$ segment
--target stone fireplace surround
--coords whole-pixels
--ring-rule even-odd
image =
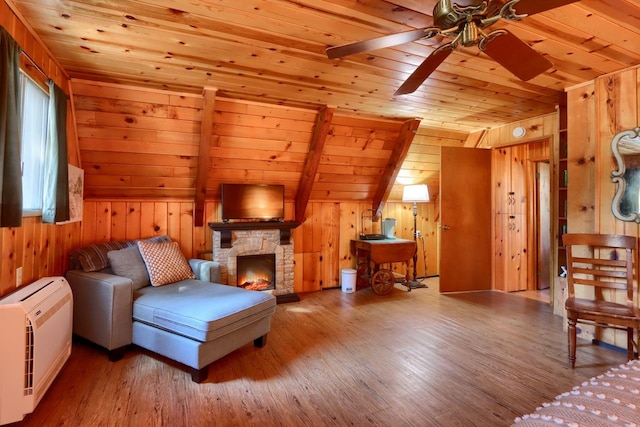
[[[213,231],[213,260],[220,264],[221,282],[231,286],[237,286],[237,256],[250,255],[275,254],[276,259],[275,268],[276,283],[275,288],[263,291],[271,293],[278,297],[283,297],[289,295],[295,295],[294,288],[294,246],[290,236],[291,230],[300,224],[296,222],[239,222],[235,223],[209,223],[210,227]]]

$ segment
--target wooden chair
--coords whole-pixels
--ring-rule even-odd
[[[636,246],[636,237],[620,235],[585,234],[563,234],[563,241],[567,250],[567,272],[568,297],[565,303],[568,320],[568,337],[569,359],[572,369],[575,365],[576,355],[576,323],[596,325],[595,343],[599,341],[602,327],[614,328],[627,331],[627,344],[628,360],[634,359],[634,345],[637,349],[638,340],[634,341],[634,329],[640,329],[640,311],[638,310],[634,285],[634,257]],[[626,301],[622,303],[614,302],[615,297],[620,298],[617,291],[626,291],[624,295]],[[575,294],[576,286],[593,288],[580,293],[578,298]],[[604,295],[605,289],[611,290],[606,301]]]

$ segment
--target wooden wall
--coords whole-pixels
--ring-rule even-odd
[[[204,103],[202,96],[72,79],[82,165],[86,172],[85,193],[87,198],[169,198],[194,199],[200,152],[199,151]],[[318,111],[216,97],[212,108],[213,122],[210,147],[206,161],[206,198],[215,200],[220,198],[220,184],[241,182],[278,184],[285,185],[286,199],[294,201],[309,152]],[[336,113],[332,115],[330,130],[322,150],[310,197],[314,200],[372,200],[387,166],[404,120],[373,119]]]
[[[617,168],[611,150],[611,140],[620,131],[637,127],[640,123],[638,88],[638,68],[634,68],[600,78],[590,83],[569,90],[567,99],[569,112],[568,119],[568,167],[569,171],[568,202],[568,232],[618,233],[640,237],[637,224],[616,220],[612,213],[611,204],[616,188],[610,177],[611,172]]]
[[[187,256],[201,256],[211,249],[210,228],[193,226],[193,200],[202,106],[202,97],[75,80],[72,84],[73,118],[78,122],[71,131],[70,162],[85,169],[85,194],[84,217],[81,224],[54,227],[57,238],[55,257],[55,274],[62,274],[66,266],[66,255],[70,250],[87,244],[122,238],[134,238],[166,233],[179,242]],[[361,211],[371,208],[371,200],[402,122],[336,115],[303,224],[293,233],[296,244],[296,291],[302,292],[339,285],[340,269],[354,267],[347,242],[361,231]],[[217,144],[212,147],[204,223],[220,220],[216,190],[221,182],[265,182],[286,184],[287,219],[293,219],[295,193],[307,152],[316,112],[220,98],[216,103],[216,118],[213,131]],[[462,144],[466,135],[421,128],[415,153],[410,150],[405,174],[413,183],[428,182],[433,195],[432,202],[419,206],[418,228],[422,233],[418,266],[419,275],[438,275],[437,202],[439,171],[439,144]],[[3,269],[3,292],[7,293],[15,282],[15,267],[23,266],[25,284],[43,274],[29,248],[34,247],[28,235],[47,236],[53,234],[34,217],[29,232],[6,233],[17,237],[3,238],[3,254],[22,259]],[[398,203],[402,186],[396,185],[382,216],[398,218],[397,237],[413,237],[411,206]],[[380,232],[380,222],[373,224],[375,231]],[[423,247],[428,261],[426,274]],[[12,248],[23,251],[13,256]],[[47,242],[35,246],[49,246]]]
[[[105,83],[72,80],[82,166],[85,171],[85,210],[81,242],[85,244],[123,238],[136,238],[165,233],[180,242],[185,255],[196,257],[211,250],[211,230],[207,227],[195,227],[193,220],[195,186],[203,102],[202,97]],[[361,232],[361,213],[369,209],[401,128],[403,121],[369,118],[334,113],[302,225],[294,231],[296,265],[295,278],[296,291],[305,292],[339,285],[341,269],[353,267],[348,241]],[[219,185],[225,182],[285,184],[286,219],[294,219],[296,193],[309,152],[317,111],[292,108],[217,97],[215,103],[212,136],[207,177],[204,223],[220,221],[219,205]],[[428,183],[432,194],[432,202],[419,206],[418,227],[424,237],[419,242],[418,275],[438,275],[437,212],[439,185],[440,145],[463,145],[467,134],[420,127],[398,174],[412,183]],[[397,217],[396,236],[413,239],[412,206],[400,204],[402,185],[395,183],[381,217]],[[380,232],[380,222],[365,221],[366,232]]]
[[[494,148],[513,145],[534,143],[545,140],[552,139],[557,135],[558,126],[557,117],[557,113],[553,113],[526,120],[515,122],[504,126],[498,127],[488,130],[480,142],[479,147],[486,148]],[[520,138],[513,137],[513,130],[517,127],[523,127],[526,131],[525,135]]]
[[[70,81],[45,49],[3,2],[0,23],[11,31],[32,58],[72,95],[70,121],[69,162],[85,169],[85,210],[83,223],[60,226],[41,225],[36,218],[27,219],[28,228],[3,231],[2,254],[11,261],[2,267],[2,293],[8,292],[15,285],[15,268],[22,266],[25,284],[44,274],[62,274],[66,265],[66,253],[85,244],[121,238],[137,238],[165,232],[180,243],[185,254],[198,257],[210,250],[211,236],[208,227],[195,227],[193,221],[194,199],[204,104],[203,96],[81,80]],[[340,269],[354,267],[347,243],[360,232],[362,211],[369,209],[404,121],[354,116],[337,112],[333,118],[302,225],[293,233],[296,244],[296,291],[306,291],[339,285]],[[206,182],[205,223],[219,220],[219,184],[223,182],[264,182],[285,184],[288,219],[294,219],[294,203],[318,111],[216,97]],[[418,228],[424,237],[419,241],[418,275],[438,275],[439,254],[437,221],[441,146],[465,146],[466,133],[420,127],[397,175],[411,183],[427,183],[433,200],[418,206]],[[413,219],[410,205],[401,204],[402,184],[395,183],[381,216],[397,218],[396,236],[410,239],[413,235]],[[527,129],[534,133],[540,127],[533,122]],[[380,232],[379,221],[371,231]],[[54,261],[40,263],[43,256]],[[490,141],[498,140],[488,135]]]
[[[84,216],[81,237],[77,242],[78,247],[92,243],[112,240],[137,238],[166,234],[179,243],[185,256],[209,258],[212,247],[212,231],[208,226],[193,227],[193,203],[177,200],[140,200],[136,201],[86,200],[84,204]],[[355,238],[361,230],[361,213],[371,206],[366,202],[310,202],[306,212],[307,220],[293,231],[295,258],[295,292],[305,292],[340,286],[340,269],[354,268],[355,263],[349,248],[350,239]],[[418,228],[425,237],[419,241],[418,275],[425,276],[423,250],[427,253],[427,275],[438,275],[438,263],[437,227],[434,219],[435,203],[418,204]],[[413,222],[412,205],[395,202],[385,205],[382,217],[397,217],[396,237],[413,239]],[[221,221],[219,202],[206,202],[205,207],[205,223]],[[372,224],[366,220],[364,232],[380,232],[380,222]],[[292,203],[286,203],[286,214],[289,220],[295,211]],[[395,263],[393,269],[404,274],[404,265]]]
[[[69,162],[85,169],[85,202],[83,223],[59,226],[42,225],[37,218],[28,218],[20,229],[3,230],[1,246],[4,258],[11,261],[2,265],[2,293],[8,293],[15,285],[15,268],[23,267],[23,282],[28,283],[45,274],[62,274],[66,266],[66,254],[72,249],[87,244],[122,238],[134,238],[166,233],[179,242],[186,256],[201,256],[210,250],[211,235],[208,227],[194,227],[193,215],[196,174],[204,100],[202,96],[80,80],[69,81],[50,55],[2,1],[1,23],[10,30],[25,49],[72,97],[69,150]],[[361,213],[369,208],[404,121],[350,116],[342,113],[334,115],[303,223],[293,234],[296,245],[296,291],[303,292],[339,285],[341,269],[354,267],[348,242],[361,231]],[[218,97],[215,101],[210,166],[207,172],[205,222],[219,221],[218,190],[220,182],[264,182],[285,184],[288,219],[294,219],[294,201],[318,112]],[[438,231],[440,146],[464,146],[468,134],[420,127],[398,174],[409,183],[427,183],[433,200],[418,206],[418,228],[424,237],[419,242],[418,275],[437,275],[439,262]],[[413,235],[412,207],[401,203],[402,185],[395,183],[381,216],[397,218],[396,236],[411,239]],[[485,148],[505,139],[489,132],[484,142]],[[527,128],[529,137],[542,130],[535,119]],[[364,225],[367,232],[380,232],[378,223]]]
[[[42,224],[40,217],[25,217],[21,227],[0,229],[0,252],[2,256],[0,267],[0,295],[5,295],[16,288],[16,273],[18,268],[22,267],[22,284],[28,284],[41,277],[60,275],[66,270],[66,253],[77,244],[81,231],[81,223],[61,225]],[[68,80],[64,72],[47,50],[14,13],[4,1],[0,3],[0,25],[6,29],[22,48],[25,53],[58,85],[69,94]],[[70,116],[69,130],[69,162],[77,166],[75,127]]]
[[[610,177],[611,172],[617,168],[611,150],[611,140],[619,131],[636,128],[640,125],[639,91],[640,76],[637,67],[602,77],[590,83],[569,89],[567,94],[568,116],[568,232],[616,233],[640,237],[640,231],[637,224],[617,220],[612,214],[611,205],[616,188]],[[626,334],[606,330],[602,339],[617,346],[626,348]],[[624,302],[623,295],[609,295],[609,297]]]

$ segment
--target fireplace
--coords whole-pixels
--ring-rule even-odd
[[[247,289],[261,291],[271,289],[275,289],[276,259],[275,253],[270,254],[248,255],[238,256],[236,262],[236,270],[237,286]]]
[[[241,286],[246,280],[238,277],[241,260],[244,256],[267,255],[273,259],[273,275],[271,279],[271,286],[264,291],[273,294],[281,300],[287,300],[287,295],[297,297],[294,291],[294,246],[291,231],[300,224],[292,221],[282,222],[247,222],[225,223],[208,223],[213,231],[213,260],[220,264],[221,283],[231,286]]]

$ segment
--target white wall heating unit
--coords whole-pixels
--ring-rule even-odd
[[[22,420],[26,414],[33,412],[35,408],[71,354],[72,314],[73,299],[70,287],[64,277],[47,277],[23,287],[0,299],[0,425]]]

